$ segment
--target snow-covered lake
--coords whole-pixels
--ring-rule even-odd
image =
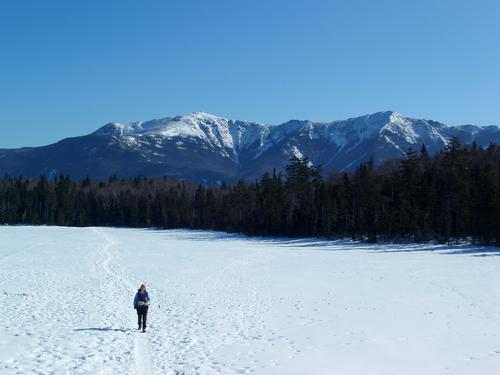
[[[0,227],[0,303],[2,307],[0,338],[0,374],[313,374],[365,375],[500,374],[500,249],[414,245],[371,245],[313,240],[265,240],[201,231],[100,228],[20,227]],[[146,282],[153,301],[150,309],[148,333],[137,332],[135,311],[132,306],[133,295],[142,281]]]

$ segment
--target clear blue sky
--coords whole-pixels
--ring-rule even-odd
[[[0,148],[47,144],[65,137],[87,134],[107,122],[145,120],[195,111],[204,111],[233,118],[276,124],[291,119],[334,120],[390,109],[415,117],[439,120],[449,124],[500,124],[500,1],[496,0],[329,0],[147,0],[91,0],[79,1],[57,0],[2,1],[0,8]]]

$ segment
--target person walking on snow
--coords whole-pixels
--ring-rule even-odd
[[[138,317],[138,329],[140,330],[142,325],[142,331],[145,332],[146,328],[148,307],[150,303],[150,298],[144,284],[141,284],[139,289],[134,298],[134,309],[136,309]]]

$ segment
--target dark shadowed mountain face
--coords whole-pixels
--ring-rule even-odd
[[[210,183],[225,181],[231,182],[241,178],[256,179],[264,172],[274,170],[283,171],[291,155],[308,157],[316,165],[321,165],[325,173],[350,170],[371,158],[377,163],[392,158],[403,156],[409,148],[419,150],[424,143],[430,153],[437,152],[445,146],[452,137],[456,137],[463,143],[475,142],[484,147],[491,143],[500,143],[500,128],[496,126],[482,127],[470,125],[450,127],[437,122],[409,118],[395,112],[381,112],[347,120],[330,122],[292,121],[274,126],[227,119],[204,113],[196,113],[170,118],[127,124],[109,123],[90,135],[66,139],[51,145],[42,147],[0,150],[0,173],[12,176],[35,177],[42,175],[48,176],[61,173],[80,178],[87,176],[98,178],[106,178],[111,175],[124,176],[164,176]]]

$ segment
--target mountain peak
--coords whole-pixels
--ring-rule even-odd
[[[223,117],[219,116],[218,116],[204,112],[192,112],[186,114],[180,115],[175,117],[175,119],[189,120],[194,121],[223,121],[227,122],[229,120]]]
[[[93,134],[99,135],[112,136],[116,136],[120,137],[128,134],[136,129],[141,126],[140,122],[133,123],[126,125],[116,122],[112,122],[105,125],[97,130]]]

